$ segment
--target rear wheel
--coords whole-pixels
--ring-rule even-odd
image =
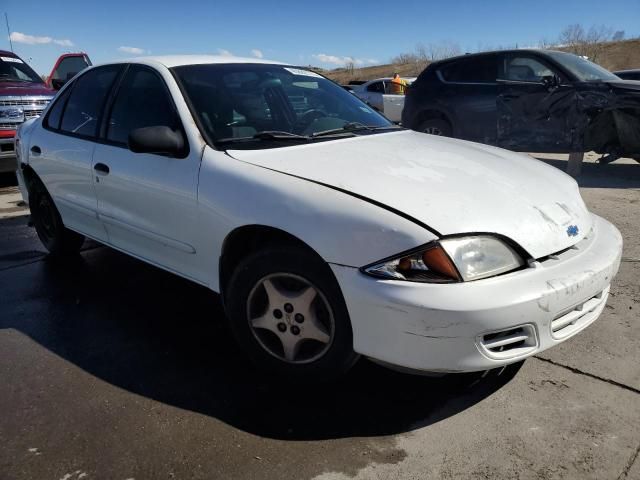
[[[419,126],[417,130],[421,132],[433,135],[451,137],[452,135],[452,128],[448,121],[440,118],[431,118],[422,122]]]
[[[51,255],[60,256],[73,254],[78,252],[84,241],[85,237],[66,228],[63,223],[60,215],[51,197],[42,183],[39,179],[35,178],[30,182],[29,189],[29,204],[31,212],[31,218],[37,234],[42,243]]]
[[[240,263],[230,279],[225,300],[231,330],[241,346],[257,366],[279,375],[323,379],[334,377],[344,372],[355,363],[357,356],[353,350],[353,341],[351,327],[345,303],[336,281],[327,265],[310,252],[300,248],[271,248],[252,254]]]

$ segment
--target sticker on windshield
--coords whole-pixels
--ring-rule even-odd
[[[1,59],[6,62],[23,63],[19,58],[1,56],[0,59]]]
[[[307,70],[300,69],[294,68],[284,67],[285,70],[295,75],[310,76],[308,77],[322,78],[322,76],[314,72]]]

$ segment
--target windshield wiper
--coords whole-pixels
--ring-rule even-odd
[[[241,137],[231,137],[219,139],[213,143],[217,146],[227,145],[229,144],[251,142],[263,140],[274,141],[310,142],[314,140],[315,135],[302,135],[284,131],[278,131],[264,130],[266,131],[261,131],[251,136]],[[339,135],[335,135],[336,138],[342,138],[346,136],[353,136],[348,132],[338,129],[336,133],[340,133]]]
[[[392,129],[400,129],[404,128],[397,125],[375,126],[367,125],[357,122],[346,122],[343,126],[339,128],[333,129],[317,132],[311,135],[313,138],[336,134],[342,132],[347,132],[364,131],[362,130],[370,131],[374,131]]]

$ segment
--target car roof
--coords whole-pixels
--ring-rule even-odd
[[[623,73],[636,73],[640,72],[640,69],[628,69],[624,70],[618,70],[613,72],[614,74]]]
[[[373,82],[382,81],[389,81],[393,79],[393,77],[383,77],[381,78],[373,79],[366,82],[368,84]],[[404,79],[405,80],[416,81],[414,80],[418,77],[405,77],[401,76],[400,78]]]
[[[14,53],[9,51],[1,50],[0,51],[0,55],[4,56],[8,56],[16,58],[20,58]]]
[[[165,56],[148,56],[128,58],[121,61],[108,63],[136,63],[161,65],[170,68],[187,65],[212,64],[227,64],[231,63],[258,64],[269,64],[288,65],[284,63],[264,59],[217,55],[169,55]]]
[[[521,49],[495,50],[475,53],[469,53],[448,58],[431,63],[429,67],[433,65],[437,66],[462,59],[469,58],[475,58],[492,55],[501,54],[526,53],[546,54],[550,52],[557,53],[569,53],[557,50],[537,48],[523,48]]]

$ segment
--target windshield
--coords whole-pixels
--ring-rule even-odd
[[[293,142],[314,139],[329,139],[334,130],[359,131],[366,135],[395,126],[352,94],[318,74],[305,69],[269,64],[205,64],[176,67],[172,69],[178,78],[209,143],[240,143],[241,139],[253,138],[255,148],[264,148],[257,143],[280,142]],[[335,138],[344,138],[336,134]]]
[[[611,81],[620,80],[617,76],[602,67],[579,56],[573,54],[561,52],[548,52],[550,56],[567,69],[581,81],[589,82],[592,81]]]
[[[35,83],[43,83],[42,79],[38,76],[39,75],[20,59],[15,57],[1,56],[0,59],[0,81],[24,82]]]

